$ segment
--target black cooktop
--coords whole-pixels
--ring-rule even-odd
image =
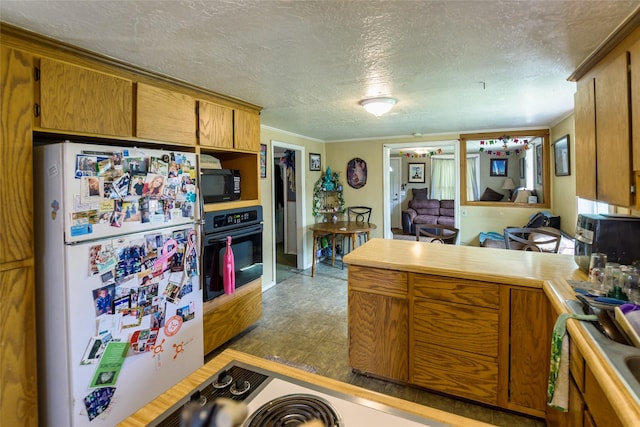
[[[233,365],[224,369],[204,383],[199,389],[194,391],[189,397],[184,399],[160,417],[161,421],[155,425],[161,427],[180,427],[181,423],[181,414],[185,405],[191,402],[196,402],[204,407],[208,402],[212,402],[218,398],[226,398],[238,401],[244,401],[261,389],[261,386],[268,377],[260,373],[235,365]]]

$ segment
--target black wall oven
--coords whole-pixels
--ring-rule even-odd
[[[227,236],[231,237],[231,247],[234,255],[235,275],[235,290],[240,287],[260,277],[263,273],[263,255],[262,251],[263,235],[263,223],[262,206],[256,206],[213,212],[205,213],[203,247],[203,297],[205,302],[224,294],[223,279],[223,262],[226,249]]]

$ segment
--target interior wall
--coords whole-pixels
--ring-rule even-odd
[[[575,146],[574,115],[572,114],[550,129],[551,153],[550,163],[551,171],[551,204],[554,215],[561,216],[561,229],[570,236],[574,236],[577,219],[576,181],[575,176]],[[569,134],[570,176],[555,176],[555,159],[553,147],[553,143],[558,139]]]
[[[516,227],[524,226],[532,215],[540,211],[540,208],[534,208],[512,207],[509,203],[505,203],[505,207],[499,206],[471,206],[467,205],[461,207],[460,228],[460,243],[464,245],[479,246],[479,236],[480,232],[496,232],[502,234],[505,227],[511,226]]]
[[[263,289],[267,289],[275,284],[275,273],[274,268],[275,258],[273,238],[274,234],[273,213],[274,206],[273,202],[274,196],[272,191],[273,169],[270,162],[267,162],[267,177],[260,180],[261,190],[261,203],[263,207],[264,221],[263,248]],[[267,159],[273,158],[273,152],[272,141],[276,141],[300,146],[305,148],[307,158],[305,163],[307,171],[303,171],[306,177],[304,190],[309,204],[313,193],[313,185],[320,176],[321,172],[308,170],[308,153],[321,153],[322,168],[326,168],[325,164],[324,143],[320,141],[272,128],[261,126],[261,143],[267,145]],[[311,236],[305,225],[313,223],[310,204],[305,210],[305,224],[299,224],[296,232],[308,234],[306,243],[307,247],[305,252],[306,258],[303,262],[306,268],[311,267]]]
[[[345,201],[345,207],[354,206],[371,206],[372,210],[370,221],[377,225],[377,229],[371,232],[371,237],[383,237],[382,227],[383,219],[383,205],[382,156],[382,142],[351,141],[344,143],[326,143],[326,157],[327,161],[323,166],[324,170],[329,165],[333,172],[337,172],[343,187],[343,197]],[[354,158],[360,158],[366,162],[367,170],[367,177],[366,184],[357,190],[347,183],[347,163]]]

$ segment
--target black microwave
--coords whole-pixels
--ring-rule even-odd
[[[201,169],[201,192],[204,203],[214,203],[239,200],[241,193],[241,180],[240,171],[235,169]]]

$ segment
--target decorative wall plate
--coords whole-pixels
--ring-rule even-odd
[[[366,162],[359,158],[354,158],[348,162],[347,167],[347,183],[352,187],[356,189],[363,187],[366,183],[367,177],[367,169]]]

